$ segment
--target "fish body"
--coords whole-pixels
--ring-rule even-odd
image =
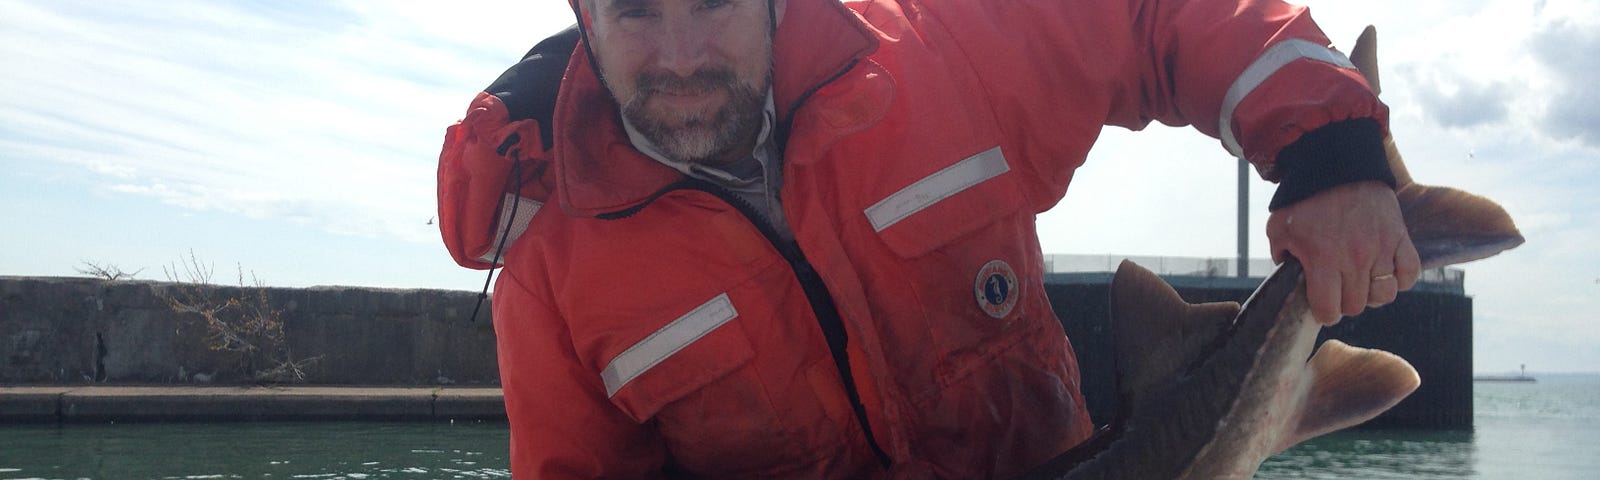
[[[1364,422],[1397,404],[1420,385],[1419,375],[1404,359],[1385,351],[1357,348],[1332,339],[1315,348],[1320,325],[1313,318],[1306,299],[1302,266],[1291,257],[1267,278],[1242,305],[1232,302],[1189,304],[1158,276],[1131,262],[1123,262],[1111,282],[1111,311],[1119,400],[1114,420],[1091,439],[1039,467],[1023,478],[1072,479],[1250,478],[1266,458],[1307,439]],[[1521,244],[1524,240],[1505,210],[1490,200],[1451,188],[1415,184],[1391,139],[1385,139],[1389,162],[1397,178],[1396,197],[1424,269],[1485,258]],[[1375,33],[1370,26],[1352,51],[1352,59],[1376,89]]]

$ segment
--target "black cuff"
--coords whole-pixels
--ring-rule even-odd
[[[1359,118],[1331,123],[1305,134],[1299,139],[1279,152],[1276,159],[1277,168],[1281,173],[1279,185],[1269,205],[1269,210],[1277,210],[1336,186],[1354,182],[1374,180],[1383,182],[1393,188],[1397,183],[1388,164],[1384,146],[1382,128],[1374,118]]]

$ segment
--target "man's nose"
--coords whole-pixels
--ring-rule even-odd
[[[659,68],[669,71],[681,77],[689,77],[705,65],[710,55],[710,41],[716,33],[716,29],[697,24],[690,19],[674,19],[666,22],[663,38],[658,46],[657,64]]]

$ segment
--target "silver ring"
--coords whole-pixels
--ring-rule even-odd
[[[1375,282],[1380,281],[1392,280],[1395,279],[1394,274],[1382,274],[1380,275],[1375,275],[1371,277],[1371,281]]]

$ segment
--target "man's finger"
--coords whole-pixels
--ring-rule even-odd
[[[1420,276],[1420,259],[1418,253],[1410,239],[1407,237],[1402,239],[1394,256],[1394,274],[1398,282],[1398,290],[1408,290],[1413,286]]]
[[[1339,307],[1341,313],[1347,316],[1352,316],[1360,314],[1367,304],[1370,291],[1371,278],[1368,272],[1357,270],[1341,272],[1341,292]]]
[[[1306,268],[1306,294],[1308,303],[1314,318],[1319,324],[1330,325],[1337,323],[1340,318],[1340,276],[1338,272]]]
[[[1369,284],[1368,302],[1366,307],[1377,307],[1391,303],[1397,298],[1398,290],[1398,282],[1396,277],[1392,274],[1384,274],[1373,277]]]
[[[1368,296],[1366,303],[1366,307],[1376,307],[1393,302],[1397,296],[1399,282],[1395,270],[1395,255],[1381,255],[1372,267],[1369,279]]]

